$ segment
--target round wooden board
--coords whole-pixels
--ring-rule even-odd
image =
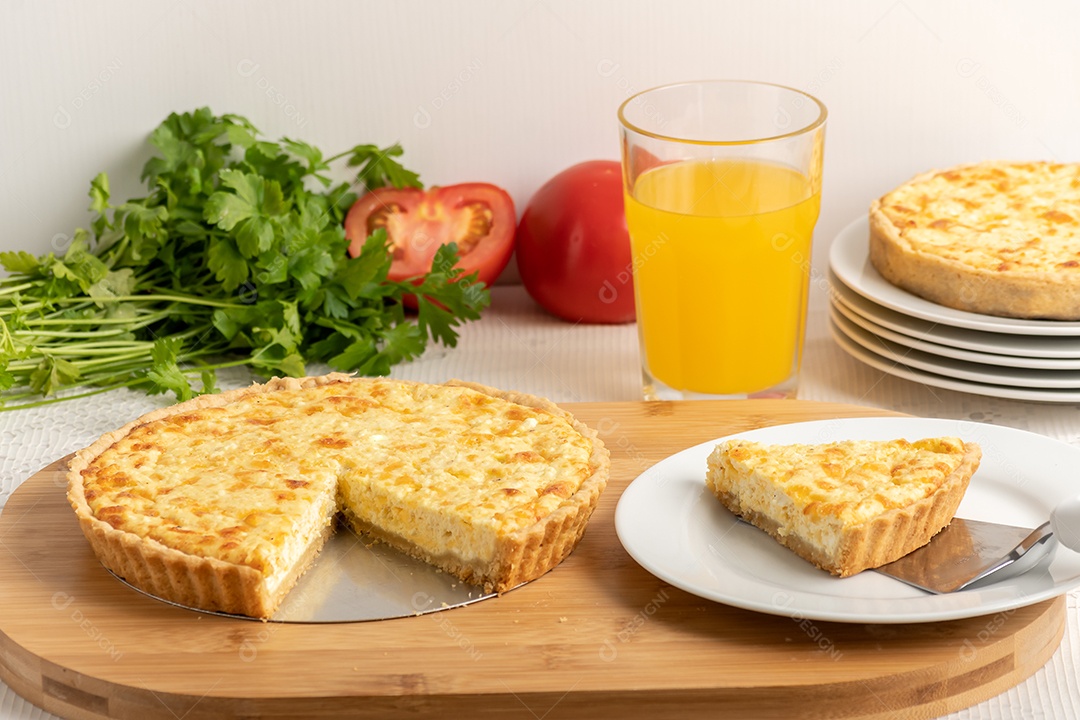
[[[364,718],[473,716],[575,718],[619,717],[860,718],[931,718],[975,703],[1008,689],[1041,667],[1058,647],[1065,625],[1064,597],[1006,613],[951,622],[904,625],[838,624],[759,614],[709,602],[669,586],[637,566],[621,547],[613,527],[614,508],[622,489],[650,464],[687,447],[734,431],[817,418],[882,415],[875,409],[785,400],[676,403],[581,403],[567,408],[599,431],[612,451],[612,478],[582,543],[568,560],[548,575],[502,597],[442,613],[377,622],[335,625],[282,625],[211,616],[172,607],[135,592],[113,578],[95,561],[65,499],[64,461],[55,462],[26,481],[12,496],[0,518],[0,676],[20,694],[49,711],[70,718],[130,718],[134,720],[258,717]]]

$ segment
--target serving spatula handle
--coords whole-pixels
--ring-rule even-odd
[[[1058,504],[1051,512],[1050,521],[1053,532],[1060,544],[1076,552],[1080,552],[1080,494]]]

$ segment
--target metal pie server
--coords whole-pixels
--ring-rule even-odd
[[[1063,502],[1053,509],[1050,520],[1034,530],[984,521],[956,518],[926,545],[891,563],[878,567],[876,571],[928,592],[938,594],[958,592],[1009,567],[1013,572],[1027,570],[1054,549],[1055,542],[1080,553],[1080,495]]]

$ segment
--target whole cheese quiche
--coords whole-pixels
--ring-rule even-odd
[[[982,456],[979,445],[945,437],[906,441],[844,441],[821,444],[769,445],[742,440],[729,440],[718,445],[708,458],[707,485],[728,510],[772,535],[776,540],[816,566],[842,577],[889,563],[926,544],[951,521]]]
[[[1080,164],[988,162],[921,174],[875,201],[870,208],[870,261],[880,274],[892,284],[928,300],[960,310],[1005,317],[1068,320],[1080,320]]]
[[[435,385],[333,374],[317,378],[279,379],[240,390],[205,396],[145,415],[78,453],[70,462],[68,496],[94,552],[108,569],[149,593],[185,606],[268,618],[320,550],[339,513],[352,526],[489,591],[502,592],[551,570],[574,549],[607,481],[610,457],[596,433],[545,399],[462,383]]]

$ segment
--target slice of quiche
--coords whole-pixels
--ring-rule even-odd
[[[609,454],[595,432],[545,399],[462,383],[437,385],[332,374],[318,378],[284,379],[194,400],[148,414],[80,451],[69,464],[69,498],[94,552],[106,567],[148,593],[186,606],[263,617],[269,617],[320,550],[339,511],[355,527],[488,591],[502,592],[543,574],[561,562],[578,543],[608,478]]]
[[[978,445],[952,437],[916,440],[867,441],[857,440],[820,444],[769,445],[743,440],[730,440],[719,444],[708,458],[707,484],[727,509],[772,535],[777,541],[818,567],[842,578],[889,563],[924,545],[950,523],[982,456]]]

